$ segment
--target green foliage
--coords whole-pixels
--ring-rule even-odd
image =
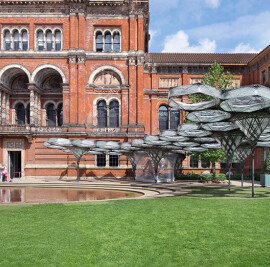
[[[176,178],[176,180],[197,180],[201,181],[206,180],[213,180],[213,174],[205,175],[192,173],[188,173],[186,174],[178,174]],[[227,178],[225,174],[216,174],[215,180],[226,180]]]
[[[224,89],[231,88],[232,86],[232,81],[233,77],[231,73],[229,71],[225,72],[224,71],[224,67],[219,64],[215,61],[213,65],[210,68],[209,72],[204,75],[202,81],[203,84]],[[188,96],[189,100],[194,103],[204,101],[209,101],[213,99],[213,97],[211,96],[206,95],[202,94],[196,94]]]
[[[231,180],[241,180],[242,178],[242,173],[233,173],[233,175],[231,175]],[[244,175],[244,180],[252,180],[252,173],[248,173],[250,174]],[[260,181],[260,174],[256,172],[254,174],[254,178],[256,181]]]
[[[266,174],[270,174],[270,150],[267,154],[266,159],[264,163],[264,173]]]
[[[204,152],[200,153],[200,156],[201,160],[204,160],[215,163],[215,162],[219,162],[224,159],[225,159],[225,152],[224,154],[223,150],[219,149],[210,149]]]

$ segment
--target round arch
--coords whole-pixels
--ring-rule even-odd
[[[35,81],[35,79],[37,75],[40,71],[44,69],[49,68],[56,70],[60,75],[62,78],[63,83],[67,83],[67,79],[65,74],[64,73],[58,66],[51,64],[45,64],[38,66],[33,72],[31,78],[31,83],[34,83]]]
[[[6,71],[13,69],[19,69],[24,72],[27,76],[29,81],[31,80],[31,75],[29,70],[25,67],[19,64],[11,64],[7,65],[0,70],[0,82],[2,82]],[[6,76],[10,76],[10,72],[9,74]]]
[[[97,75],[98,74],[104,71],[108,71],[109,70],[114,72],[120,77],[121,81],[121,85],[125,85],[126,83],[126,81],[123,73],[117,68],[111,65],[105,65],[100,67],[98,67],[95,71],[94,70],[90,76],[89,81],[88,83],[90,84],[94,84],[94,80]]]

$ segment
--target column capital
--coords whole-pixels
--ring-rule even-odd
[[[28,90],[30,91],[34,91],[40,94],[44,93],[42,92],[44,91],[35,84],[33,83],[28,83]]]

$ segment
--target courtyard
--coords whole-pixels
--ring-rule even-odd
[[[233,181],[230,193],[225,185],[210,185],[204,186],[195,182],[176,182],[170,185],[144,184],[120,181],[114,182],[110,180],[110,186],[121,187],[128,187],[129,185],[159,192],[155,197],[136,199],[50,204],[29,204],[15,205],[9,204],[0,206],[0,222],[2,251],[0,255],[1,266],[49,266],[53,265],[66,266],[215,266],[268,266],[270,258],[269,253],[269,237],[270,217],[269,213],[270,195],[270,188],[256,187],[255,199],[251,197],[249,184],[245,183],[243,188]],[[63,182],[67,188],[73,182]],[[27,185],[38,186],[31,182]],[[86,181],[81,183],[96,184]],[[99,184],[105,186],[106,181]],[[178,194],[172,195],[178,190]]]

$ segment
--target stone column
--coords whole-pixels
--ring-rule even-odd
[[[32,87],[28,88],[30,89],[30,125],[34,125],[35,123],[35,115],[34,117],[35,113],[35,93],[33,88]]]
[[[38,125],[38,94],[35,90],[34,95],[34,115],[35,125]]]
[[[8,94],[6,94],[6,120],[5,124],[9,125],[10,123],[10,95]]]
[[[2,124],[5,125],[6,123],[6,94],[4,91],[2,94],[2,117],[1,115],[2,119]]]
[[[0,89],[0,124],[2,124],[2,92]]]
[[[41,125],[41,96],[42,95],[38,94],[38,100],[37,104],[38,108],[38,125]]]

